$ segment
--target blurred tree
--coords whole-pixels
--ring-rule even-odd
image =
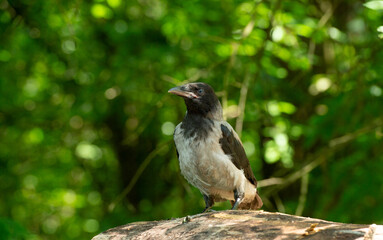
[[[205,81],[214,87],[222,101],[226,117],[241,135],[254,172],[260,182],[260,191],[265,203],[265,210],[285,212],[337,221],[359,223],[383,223],[383,202],[382,127],[383,48],[382,1],[363,2],[359,0],[317,1],[312,0],[288,1],[274,0],[270,1],[228,0],[221,1],[113,0],[78,1],[0,0],[0,191],[0,235],[12,239],[69,239],[88,238],[105,229],[132,221],[169,218],[197,213],[204,205],[197,190],[189,186],[179,173],[172,137],[173,128],[182,120],[185,109],[180,100],[166,94],[169,88],[189,81]],[[224,202],[219,208],[227,208],[229,204]]]

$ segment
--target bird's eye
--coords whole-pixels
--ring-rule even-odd
[[[199,89],[196,91],[200,94],[204,93],[203,92],[203,89]]]

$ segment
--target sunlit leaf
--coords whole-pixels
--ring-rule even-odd
[[[121,2],[121,0],[107,0],[107,2],[111,7],[116,8],[120,6]]]
[[[92,15],[96,18],[102,18],[109,19],[113,17],[113,13],[111,9],[110,9],[106,6],[102,4],[94,4],[91,9],[91,11]]]
[[[365,8],[366,7],[374,10],[383,10],[383,1],[370,1],[366,3],[364,3]]]

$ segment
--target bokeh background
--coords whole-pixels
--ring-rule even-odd
[[[135,221],[168,219],[198,213],[204,208],[204,202],[198,190],[190,186],[180,174],[172,137],[174,128],[182,119],[186,109],[182,99],[166,93],[169,88],[188,82],[203,81],[213,86],[223,104],[225,116],[241,136],[253,170],[259,182],[259,192],[264,201],[263,209],[350,223],[383,223],[383,103],[383,1],[339,0],[273,0],[269,1],[251,0],[90,0],[86,1],[0,0],[0,239],[87,239],[109,228]],[[230,203],[220,203],[214,209],[228,209]]]

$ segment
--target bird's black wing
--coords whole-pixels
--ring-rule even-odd
[[[231,127],[229,128],[223,124],[221,124],[222,137],[220,138],[219,142],[225,154],[230,156],[231,160],[236,167],[244,172],[245,177],[257,188],[257,182],[255,177],[253,173],[248,159],[242,144],[238,136]]]
[[[176,145],[174,141],[175,150],[176,150],[177,159],[179,160],[179,153]],[[173,134],[173,139],[175,137],[176,129]]]

